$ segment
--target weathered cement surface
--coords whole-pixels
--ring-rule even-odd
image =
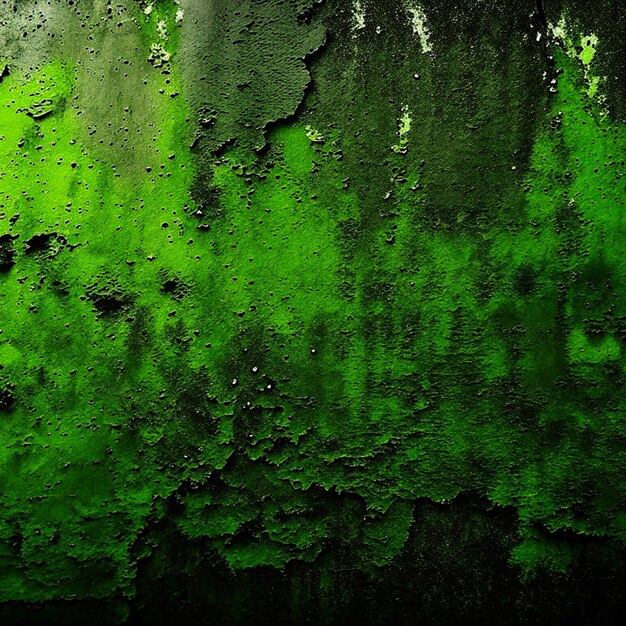
[[[269,618],[296,623],[457,623],[478,619],[487,623],[612,623],[623,599],[626,478],[624,355],[626,336],[626,280],[623,267],[625,185],[624,9],[619,2],[542,2],[227,0],[1,2],[0,7],[0,453],[0,594],[2,623],[157,623],[165,614],[197,623],[266,623]]]

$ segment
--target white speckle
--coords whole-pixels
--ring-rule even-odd
[[[160,39],[164,40],[168,40],[167,25],[165,21],[166,20],[160,20],[157,24],[157,33]]]
[[[407,10],[412,16],[411,23],[414,33],[418,36],[423,54],[432,52],[432,45],[430,41],[430,31],[426,22],[426,15],[421,7],[411,2],[412,6],[407,6]]]
[[[309,140],[314,143],[323,143],[324,139],[323,135],[318,131],[311,126],[306,124],[305,129],[306,135]]]
[[[567,39],[567,27],[564,16],[561,16],[560,20],[556,25],[549,23],[548,28],[554,38],[564,41]]]
[[[399,143],[393,146],[392,149],[395,153],[402,154],[407,154],[408,138],[407,136],[411,129],[412,120],[408,105],[403,105],[401,111],[401,116],[398,123],[398,129],[397,133],[399,138]]]
[[[353,31],[361,30],[365,28],[365,11],[361,0],[354,0],[353,11],[353,20],[354,24],[353,27]]]
[[[234,386],[238,384],[238,381],[235,377],[232,381],[232,385]]]
[[[152,12],[154,8],[152,4],[150,4],[144,8],[144,14],[146,15],[150,15]]]
[[[181,0],[176,0],[177,10],[175,18],[176,24],[180,24],[182,21],[184,17],[184,11],[181,5]]]

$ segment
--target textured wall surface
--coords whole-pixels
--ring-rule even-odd
[[[626,605],[626,180],[626,8],[620,0],[90,0],[0,0],[0,623],[5,624],[352,624],[618,624]]]

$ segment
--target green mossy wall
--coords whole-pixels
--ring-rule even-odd
[[[0,0],[0,617],[3,623],[204,623],[617,624],[625,603],[626,531],[626,275],[625,271],[626,10],[619,1],[348,0]]]

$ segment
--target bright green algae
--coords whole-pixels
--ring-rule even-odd
[[[572,572],[593,545],[603,568],[617,559],[624,540],[623,358],[625,290],[621,273],[624,125],[607,113],[593,55],[564,46],[519,2],[511,19],[484,16],[472,22],[473,8],[460,5],[457,29],[448,35],[446,10],[429,7],[430,51],[421,52],[404,4],[364,3],[365,27],[357,29],[349,6],[331,3],[251,2],[235,20],[228,4],[162,3],[76,4],[48,27],[53,33],[61,21],[68,41],[47,47],[35,66],[15,53],[0,84],[0,292],[2,296],[2,450],[0,598],[7,601],[133,598],[167,569],[178,541],[197,547],[183,571],[199,573],[206,559],[234,570],[310,567],[322,596],[334,592],[344,568],[374,576],[406,555],[419,560],[442,527],[450,545],[446,565],[507,531],[496,543],[500,567],[528,577]],[[308,591],[301,571],[290,579],[294,614],[318,597],[320,622],[332,620],[332,603]],[[225,32],[223,42],[199,40],[206,12],[215,18],[211,33]],[[484,499],[480,509],[463,508],[463,493]],[[259,77],[254,78],[255,50],[264,58]],[[77,43],[84,22],[86,50]],[[490,507],[507,512],[491,519]]]

